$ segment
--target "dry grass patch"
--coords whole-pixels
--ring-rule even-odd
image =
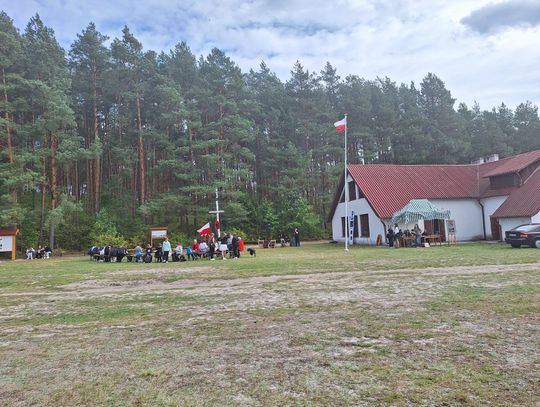
[[[324,245],[294,249],[260,250],[256,259],[246,258],[238,261],[154,266],[87,264],[80,260],[67,260],[56,273],[47,265],[41,275],[34,265],[6,269],[0,285],[0,398],[7,405],[24,406],[93,405],[174,406],[243,405],[478,406],[490,405],[513,406],[535,405],[540,398],[537,384],[540,380],[540,269],[537,251],[501,251],[499,258],[493,247],[442,248],[438,251],[356,249],[346,258],[339,248]],[[531,258],[530,263],[505,264],[514,252]],[[448,266],[457,257],[466,259],[457,267]],[[415,267],[395,267],[400,261]],[[492,262],[473,266],[482,258]],[[39,279],[41,289],[31,283]],[[434,262],[445,266],[434,268]]]

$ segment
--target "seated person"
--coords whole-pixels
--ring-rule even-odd
[[[91,259],[99,260],[100,256],[100,250],[99,246],[95,245],[90,249],[90,253]]]
[[[52,253],[52,249],[48,246],[46,245],[44,249],[43,250],[43,254],[42,254],[44,259],[49,259],[49,258]]]
[[[145,252],[143,256],[143,260],[145,263],[149,263],[152,261],[153,251],[153,250],[150,244],[148,244],[145,250]]]
[[[187,248],[186,246],[186,252],[187,258],[193,260],[197,260],[199,256],[199,254],[193,250],[189,245]]]
[[[209,248],[206,242],[204,241],[202,241],[199,245],[199,252],[202,257],[204,257],[208,254],[209,250]]]
[[[180,256],[182,256],[183,252],[183,247],[180,242],[179,242],[175,248],[171,256],[173,262],[177,262],[180,260]]]
[[[143,250],[141,246],[139,245],[138,245],[134,248],[134,252],[135,260],[136,262],[140,262],[142,258],[143,254]]]
[[[37,251],[36,249],[35,257],[36,259],[40,259],[44,257],[44,250],[41,245],[39,245]]]
[[[26,259],[27,259],[31,260],[35,258],[35,249],[34,251],[33,247],[29,247],[26,251],[25,253],[26,255]]]
[[[105,249],[106,247],[105,246],[99,249],[99,260],[103,260],[105,257]]]

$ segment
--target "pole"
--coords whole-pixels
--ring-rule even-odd
[[[220,215],[218,197],[218,190],[217,188],[215,189],[216,195],[216,199],[215,203],[216,207],[216,219],[219,226],[218,230],[217,228],[218,240],[221,236],[220,219]]]
[[[348,193],[347,170],[347,133],[348,129],[347,120],[347,114],[345,114],[345,126],[344,149],[344,181],[345,211],[345,246],[344,251],[348,251],[349,230],[348,207],[349,194]]]

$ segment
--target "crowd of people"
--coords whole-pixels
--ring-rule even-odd
[[[423,233],[418,224],[415,224],[412,230],[407,229],[403,231],[399,228],[398,224],[394,224],[394,226],[389,226],[387,231],[386,236],[387,241],[390,248],[399,248],[403,243],[408,242],[413,242],[414,247],[421,247],[422,243],[422,239]]]
[[[168,238],[165,238],[163,242],[154,247],[150,244],[138,244],[132,249],[114,247],[111,245],[106,245],[102,247],[95,245],[90,248],[88,253],[92,259],[107,262],[115,261],[120,263],[125,256],[128,261],[142,262],[149,263],[153,261],[165,263],[169,263],[169,259],[174,262],[203,259],[215,260],[219,258],[226,260],[227,258],[236,259],[240,258],[241,253],[245,250],[245,245],[243,239],[230,233],[225,233],[219,238],[215,237],[213,233],[194,240],[191,244],[184,247],[180,241],[174,248]]]
[[[49,259],[49,258],[52,253],[52,249],[48,246],[42,247],[40,244],[36,250],[32,246],[28,247],[25,253],[26,257],[27,260],[40,259]]]

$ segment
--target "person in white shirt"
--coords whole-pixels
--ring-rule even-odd
[[[400,246],[400,242],[399,238],[401,237],[401,231],[399,228],[397,222],[394,226],[393,233],[394,231],[394,248],[399,248]]]
[[[208,253],[209,249],[209,248],[206,242],[204,241],[202,241],[199,245],[199,251],[202,257],[203,255],[203,257]]]

